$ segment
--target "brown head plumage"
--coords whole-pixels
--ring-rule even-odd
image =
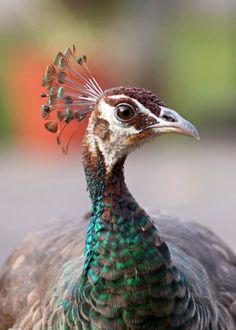
[[[46,73],[43,79],[43,86],[47,86],[48,92],[41,95],[48,98],[48,104],[42,106],[42,117],[47,121],[45,126],[50,132],[57,133],[57,140],[60,145],[62,134],[65,128],[70,122],[75,120],[79,122],[88,116],[88,114],[92,114],[88,126],[88,133],[94,137],[89,139],[92,144],[97,143],[103,151],[105,159],[112,158],[112,163],[142,143],[162,133],[173,132],[194,136],[198,138],[197,131],[193,126],[174,111],[168,108],[156,95],[149,91],[142,88],[130,87],[117,87],[103,91],[89,70],[86,56],[76,57],[75,52],[75,46],[72,50],[66,49],[64,53],[59,52],[56,56],[54,62],[47,68]],[[73,134],[67,144],[61,148],[66,153]]]

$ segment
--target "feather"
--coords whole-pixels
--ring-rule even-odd
[[[51,119],[45,124],[45,128],[52,133],[57,133],[57,143],[62,146],[62,151],[67,154],[69,145],[77,131],[75,128],[68,141],[64,146],[61,142],[62,134],[70,122],[76,120],[78,123],[85,119],[88,114],[91,113],[98,98],[102,96],[103,92],[88,67],[86,56],[82,56],[77,59],[74,45],[72,49],[68,48],[65,49],[64,53],[58,52],[54,59],[53,63],[47,67],[42,83],[42,86],[47,87],[48,92],[40,94],[42,98],[48,98],[48,103],[43,105],[42,106],[42,119]]]

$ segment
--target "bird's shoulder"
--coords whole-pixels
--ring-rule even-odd
[[[49,297],[64,265],[72,267],[76,263],[77,273],[79,272],[79,267],[82,269],[83,260],[79,257],[83,255],[86,230],[88,223],[85,216],[83,220],[76,218],[62,218],[53,220],[45,227],[29,235],[17,246],[15,250],[2,267],[0,274],[0,330],[8,329],[28,311],[32,308],[38,314],[42,313],[39,306],[44,304]],[[68,264],[73,262],[73,265]]]

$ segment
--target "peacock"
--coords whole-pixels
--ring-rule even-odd
[[[143,329],[208,330],[227,330],[236,329],[236,256],[224,242],[209,230],[195,223],[187,222],[158,213],[151,217],[138,204],[127,188],[124,176],[124,163],[129,153],[143,144],[164,133],[179,133],[199,139],[198,132],[191,123],[184,119],[150,91],[143,88],[127,86],[116,87],[103,91],[89,69],[86,56],[77,57],[75,46],[57,54],[52,64],[48,66],[42,84],[47,89],[41,96],[48,101],[42,107],[42,115],[47,130],[57,135],[57,142],[65,153],[81,121],[88,121],[83,143],[83,164],[89,193],[91,200],[91,212],[86,215],[85,219],[67,218],[54,222],[30,235],[19,245],[3,266],[0,275],[0,330],[12,329],[17,330],[139,330]],[[66,143],[64,132],[73,121],[76,127]]]

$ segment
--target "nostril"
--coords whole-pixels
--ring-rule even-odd
[[[165,121],[171,122],[175,122],[176,121],[175,118],[169,115],[164,114],[162,117]]]

